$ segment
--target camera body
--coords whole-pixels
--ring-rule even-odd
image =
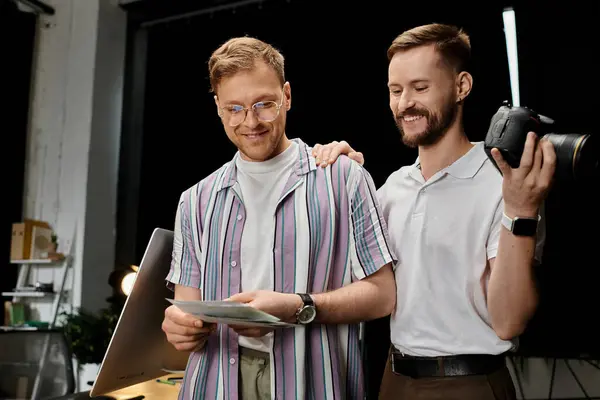
[[[555,121],[526,107],[513,107],[505,100],[503,104],[493,116],[484,142],[485,151],[492,163],[499,169],[491,154],[492,148],[497,148],[501,153],[505,161],[513,168],[519,168],[528,132],[534,132],[541,138],[545,138],[553,144],[556,154],[555,178],[559,180],[574,180],[594,178],[599,177],[599,149],[597,137],[587,134],[566,134],[550,133]]]

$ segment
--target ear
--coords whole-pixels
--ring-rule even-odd
[[[215,95],[214,98],[215,104],[217,108],[217,112],[219,116],[221,116],[221,112],[219,104],[217,95]]]
[[[283,87],[283,91],[285,99],[285,103],[286,111],[289,111],[291,107],[291,87],[289,83],[290,82],[285,82],[284,86]]]
[[[473,82],[473,78],[471,74],[465,71],[461,71],[458,75],[456,79],[457,102],[462,102],[469,95],[472,88]]]

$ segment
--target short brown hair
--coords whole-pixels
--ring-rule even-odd
[[[230,39],[213,52],[208,63],[211,91],[216,93],[216,89],[223,78],[233,75],[241,71],[248,71],[254,69],[256,61],[262,61],[274,69],[277,74],[282,86],[285,82],[284,65],[284,58],[282,54],[272,46],[258,39],[250,37],[238,37]]]
[[[443,60],[456,72],[464,71],[468,66],[470,59],[471,51],[470,38],[462,29],[455,26],[435,23],[426,25],[419,26],[406,31],[396,37],[388,49],[387,53],[388,61],[398,52],[421,46],[431,45],[435,45],[436,50],[441,54]]]

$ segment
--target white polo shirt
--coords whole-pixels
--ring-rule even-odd
[[[391,319],[391,339],[394,346],[405,354],[417,356],[438,356],[460,354],[497,354],[513,349],[517,342],[501,340],[492,329],[483,288],[487,283],[484,274],[488,260],[496,256],[504,206],[502,198],[502,177],[484,152],[483,142],[477,142],[471,150],[453,164],[434,175],[426,183],[421,173],[418,158],[414,165],[404,167],[393,173],[377,192],[389,230],[391,243],[399,261],[394,265],[397,288],[397,307]],[[541,261],[545,232],[544,223],[539,226],[536,259]]]

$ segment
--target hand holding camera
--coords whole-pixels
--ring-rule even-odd
[[[538,140],[537,134],[529,131],[524,147],[519,166],[513,169],[503,157],[499,149],[491,148],[491,154],[503,176],[503,196],[505,204],[505,213],[510,217],[537,217],[539,208],[551,188],[556,166],[556,155],[553,144],[545,139]]]
[[[598,135],[578,133],[558,133],[550,131],[554,128],[554,121],[526,107],[514,107],[505,101],[492,118],[485,140],[485,152],[504,177],[503,188],[504,201],[508,211],[520,214],[525,212],[533,214],[527,217],[535,217],[539,206],[546,196],[554,182],[589,184],[595,182],[600,175],[600,143]]]

